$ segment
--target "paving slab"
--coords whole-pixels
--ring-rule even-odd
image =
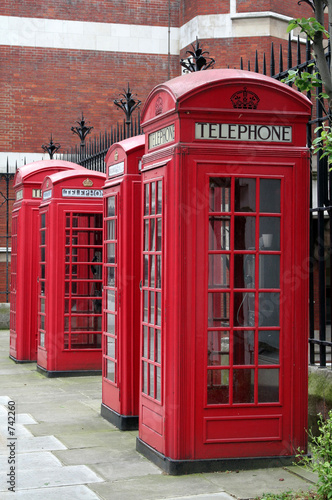
[[[53,436],[45,436],[37,437],[31,436],[33,437],[26,437],[22,438],[17,441],[17,453],[22,453],[38,451],[44,451],[61,450],[66,448],[65,445]],[[8,454],[8,450],[4,449],[4,450],[0,449],[0,455]]]
[[[100,500],[100,497],[93,492],[86,486],[79,485],[77,486],[66,486],[51,488],[47,488],[28,490],[21,490],[15,492],[15,499],[24,500],[96,500]],[[13,500],[13,492],[3,492],[1,495],[1,500]]]
[[[39,452],[23,453],[17,454],[16,459],[16,467],[20,473],[21,470],[29,470],[31,471],[47,469],[54,467],[62,467],[61,461],[51,452]],[[0,470],[6,470],[8,462],[7,461],[8,459],[6,455],[0,455]]]
[[[37,474],[31,474],[31,470],[25,470],[21,469],[17,475],[16,484],[16,490],[25,490],[30,489],[60,486],[65,486],[79,484],[85,484],[90,483],[101,482],[104,480],[98,476],[91,469],[84,465],[80,465],[78,466],[56,467],[44,468],[39,471],[36,469]],[[7,485],[2,482],[0,486],[0,491],[7,491]],[[40,459],[42,463],[42,453]]]
[[[295,492],[300,491],[309,491],[313,489],[313,484],[291,473],[284,468],[269,469],[264,469],[250,470],[235,472],[219,472],[208,474],[207,479],[214,484],[219,486],[236,497],[237,499],[242,500],[252,499],[264,493],[282,493],[291,490]]]
[[[225,492],[222,488],[206,480],[203,475],[197,474],[182,476],[170,476],[162,474],[160,475],[151,475],[140,478],[109,482],[90,485],[90,488],[106,500],[146,500],[167,499],[179,496],[180,497],[191,495],[205,494]]]

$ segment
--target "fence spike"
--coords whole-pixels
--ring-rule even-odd
[[[282,50],[282,46],[280,43],[279,59],[279,73],[282,73],[283,71],[283,57]]]
[[[298,34],[297,45],[297,65],[300,65],[301,63],[301,51],[300,38]]]
[[[266,72],[266,56],[264,51],[263,58],[263,75],[264,75],[268,74]]]
[[[240,63],[240,69],[243,70],[243,59],[241,56]]]
[[[274,45],[272,41],[271,43],[271,53],[270,70],[270,75],[271,77],[275,75],[275,66],[274,49]]]
[[[256,49],[255,58],[255,72],[258,73],[259,73],[258,57],[258,52]]]
[[[288,68],[287,67],[288,71],[291,67],[292,69],[292,48],[291,39],[291,35],[289,32],[288,43],[288,57],[287,62]]]

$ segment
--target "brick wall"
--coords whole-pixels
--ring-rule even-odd
[[[168,10],[168,1],[158,0],[45,0],[2,0],[1,9],[1,15],[25,17],[54,19],[109,23],[136,24],[162,26],[168,26],[169,11]],[[180,0],[170,0],[171,26],[178,26],[179,20],[179,6]]]
[[[150,90],[159,83],[167,80],[168,68],[168,56],[84,51],[72,51],[57,49],[50,50],[18,47],[1,47],[1,55],[6,71],[0,76],[1,88],[5,89],[1,99],[5,104],[3,111],[7,123],[5,139],[2,144],[2,150],[21,152],[34,151],[42,153],[41,145],[48,142],[52,131],[54,141],[60,143],[62,152],[78,143],[78,139],[70,130],[83,111],[85,117],[94,128],[93,133],[103,132],[113,124],[124,118],[124,114],[113,103],[129,82],[132,90],[143,103]],[[180,72],[179,57],[171,56],[171,77],[178,76]]]

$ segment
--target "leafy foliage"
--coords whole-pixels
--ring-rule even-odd
[[[300,18],[294,19],[290,21],[287,29],[287,33],[296,28],[300,28],[300,31],[308,36],[309,39],[313,41],[317,32],[322,32],[329,39],[329,33],[322,24],[317,21],[313,16],[309,18]]]
[[[318,480],[317,487],[318,499],[325,500],[332,500],[332,410],[329,410],[328,417],[325,421],[320,413],[318,416],[318,422],[319,436],[314,436],[310,430],[308,434],[312,442],[312,458],[305,456],[301,453],[298,456],[303,464],[309,468],[312,471],[318,473]]]

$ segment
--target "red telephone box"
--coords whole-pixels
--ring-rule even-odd
[[[104,191],[104,288],[103,333],[103,370],[101,415],[122,430],[138,429],[140,326],[140,290],[139,286],[141,257],[140,251],[141,243],[141,184],[140,161],[144,153],[145,137],[141,135],[120,142],[111,146],[105,159],[107,178]]]
[[[102,188],[105,182],[105,174],[85,170],[73,172],[62,172],[45,177],[42,187],[42,198],[39,214],[39,243],[38,333],[37,369],[50,377],[62,375],[96,373],[101,373],[102,297],[102,256],[103,240],[102,213],[103,192]]]
[[[41,198],[41,185],[46,175],[65,170],[75,170],[84,168],[76,164],[60,160],[42,160],[17,168],[14,180],[15,201],[13,205],[12,218],[11,281],[10,316],[10,357],[17,362],[25,362],[36,361],[37,357],[37,284],[39,253],[39,239],[35,229],[38,225],[38,215]]]
[[[310,116],[311,102],[302,94],[271,78],[239,70],[211,70],[185,75],[158,86],[150,93],[142,114],[143,129],[146,136],[147,152],[142,160],[143,212],[143,259],[141,381],[138,450],[172,474],[252,465],[276,465],[293,460],[298,448],[306,449],[307,401],[308,274],[309,155],[306,146],[306,125]]]

